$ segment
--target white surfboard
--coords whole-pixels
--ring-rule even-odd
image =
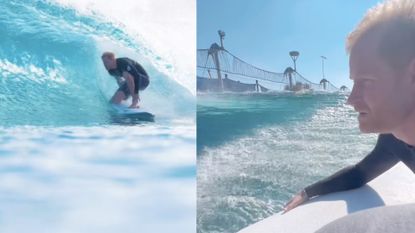
[[[389,170],[366,185],[357,189],[341,192],[334,193],[315,198],[304,204],[284,214],[280,212],[243,229],[238,233],[305,233],[314,232],[331,222],[342,217],[359,211],[381,206],[387,206],[412,203],[415,202],[415,174],[401,162]]]

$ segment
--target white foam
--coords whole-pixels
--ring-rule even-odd
[[[195,227],[196,189],[195,178],[190,174],[180,175],[182,170],[186,171],[195,165],[195,136],[195,124],[174,127],[158,126],[154,124],[140,126],[74,127],[64,127],[58,128],[25,126],[12,128],[0,128],[0,138],[2,162],[0,166],[0,210],[2,214],[1,232],[52,232],[56,233],[77,232],[99,233],[122,232],[194,232]]]
[[[60,68],[52,68],[48,67],[44,69],[38,67],[31,63],[25,64],[21,66],[13,63],[6,59],[0,59],[0,73],[2,78],[13,77],[18,80],[26,79],[40,84],[46,82],[51,82],[49,81],[55,82],[61,84],[67,84],[68,82],[61,73],[63,72],[57,69]],[[55,64],[60,65],[60,64],[55,62],[54,59]]]

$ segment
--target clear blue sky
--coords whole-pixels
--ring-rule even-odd
[[[258,67],[271,71],[282,72],[287,66],[293,66],[292,61],[288,54],[292,49],[301,52],[297,62],[297,71],[311,81],[318,82],[322,79],[321,55],[326,56],[325,67],[325,77],[338,87],[345,85],[351,88],[353,83],[349,80],[348,57],[345,50],[345,38],[359,22],[367,10],[377,4],[378,0],[353,1],[337,0],[260,0],[253,1],[246,0],[197,0],[197,48],[209,48],[213,41],[219,44],[218,29],[224,30],[226,34],[224,44],[226,49],[243,60]]]

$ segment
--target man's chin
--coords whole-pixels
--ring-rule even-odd
[[[362,127],[359,127],[361,133],[376,133],[376,132],[370,129]]]
[[[363,122],[365,123],[359,121],[359,126],[360,132],[365,133],[378,133],[378,131],[375,126],[374,128],[372,125],[367,124],[367,122]]]
[[[365,122],[366,123],[359,122],[359,128],[361,133],[375,133],[380,134],[391,133],[389,132],[391,131],[384,127],[377,127],[374,125],[370,125]]]

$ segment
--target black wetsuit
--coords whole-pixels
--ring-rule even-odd
[[[128,58],[117,58],[116,60],[117,68],[108,70],[109,74],[113,76],[119,78],[117,77],[122,77],[123,72],[127,72],[131,74],[134,78],[135,89],[134,91],[137,95],[139,90],[144,90],[149,84],[149,77],[148,75],[142,66],[133,60]],[[118,91],[123,91],[126,97],[127,97],[131,94],[128,87],[127,83],[125,82],[119,87]]]
[[[371,154],[370,152],[365,158],[355,165],[349,166],[322,180],[305,188],[306,193],[309,198],[320,195],[357,188],[362,186],[383,173],[392,167],[397,163],[401,161],[415,173],[415,148],[398,139],[391,134],[380,134],[377,143]]]

